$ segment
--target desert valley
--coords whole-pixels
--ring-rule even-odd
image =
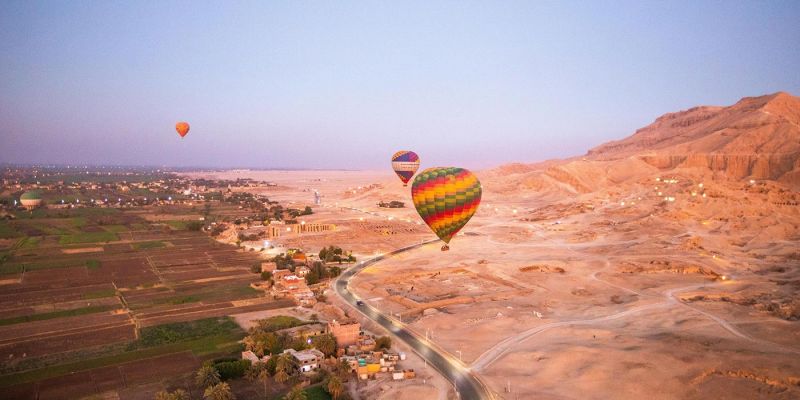
[[[600,145],[577,157],[528,164],[517,163],[475,172],[484,190],[478,211],[445,251],[415,211],[409,192],[389,171],[280,171],[234,170],[160,171],[149,173],[93,172],[64,183],[66,171],[30,180],[31,170],[8,168],[4,171],[0,280],[0,397],[27,399],[94,398],[151,399],[158,391],[184,389],[197,398],[202,389],[194,379],[203,362],[241,356],[258,321],[281,315],[307,324],[358,321],[365,337],[392,337],[392,349],[403,354],[403,369],[416,371],[413,379],[397,380],[379,373],[361,377],[357,366],[343,381],[349,397],[368,399],[467,399],[430,360],[427,351],[439,353],[459,372],[474,378],[491,399],[799,398],[800,390],[800,99],[783,92],[744,99],[730,106],[702,106],[663,115],[626,138]],[[279,278],[264,278],[264,264],[271,264],[269,277],[284,269],[283,257],[304,253],[332,273],[306,279],[313,300],[276,296]],[[10,203],[24,191],[43,192],[44,206],[23,212]],[[261,397],[258,384],[240,377],[229,380],[240,398]],[[425,343],[423,352],[397,335],[402,329]],[[280,396],[291,388],[287,383],[271,382],[268,392]],[[328,246],[339,247],[338,255],[353,257],[333,262],[324,255]],[[375,257],[379,259],[350,276],[346,272]],[[345,277],[347,290],[358,304],[335,288]],[[370,315],[374,312],[394,327],[388,330]],[[296,256],[288,268],[298,274]],[[419,244],[399,254],[387,253]]]

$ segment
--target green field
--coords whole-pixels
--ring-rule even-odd
[[[17,237],[21,235],[8,221],[4,220],[0,220],[0,238],[10,238]]]
[[[224,318],[210,318],[186,322],[174,323],[142,328],[140,332],[140,338],[136,346],[145,347],[149,347],[197,339],[202,337],[222,335],[230,332],[241,331],[240,327],[231,319],[226,317]]]
[[[39,220],[35,219],[27,220],[22,219],[14,222],[17,229],[22,232],[34,234],[34,230],[47,235],[58,235],[76,233],[80,232],[78,228],[74,227],[69,219],[53,219]]]
[[[175,220],[173,221],[167,221],[166,224],[171,228],[175,230],[186,230],[187,228],[186,221],[179,220]]]
[[[38,321],[64,317],[69,317],[90,314],[112,310],[118,308],[114,306],[91,306],[69,310],[64,310],[46,313],[36,314],[18,317],[4,319],[0,319],[0,326],[16,324],[26,322]]]
[[[235,300],[258,297],[262,295],[261,291],[254,289],[248,284],[241,284],[237,285],[214,286],[198,290],[190,286],[185,286],[177,291],[176,295],[169,297],[154,299],[146,303],[132,304],[129,305],[131,309],[141,309],[162,304],[183,304],[202,301],[209,302]]]
[[[108,225],[100,226],[104,229],[109,232],[116,233],[128,232],[130,230],[127,226],[119,224],[116,224],[112,225]]]
[[[13,249],[28,249],[37,247],[40,241],[40,237],[23,237],[17,241],[13,247]]]
[[[77,228],[82,228],[86,226],[87,225],[87,221],[86,217],[73,217],[75,218],[70,218],[70,221],[71,225]]]
[[[64,235],[61,236],[59,243],[63,245],[86,243],[109,242],[118,240],[118,236],[114,233],[110,232],[82,232],[84,233],[79,233]]]
[[[96,299],[103,298],[112,297],[116,295],[116,290],[112,288],[108,288],[110,289],[105,289],[84,293],[82,296],[83,299]]]
[[[142,250],[158,248],[162,248],[166,246],[165,242],[161,241],[146,241],[148,242],[144,242],[134,243],[131,245],[133,249],[138,250]]]
[[[93,259],[89,259],[91,260],[86,260],[85,263],[86,267],[91,270],[95,270],[99,269],[102,265],[100,261]]]
[[[175,305],[191,303],[201,301],[198,297],[190,295],[185,296],[178,296],[158,299],[153,302],[155,304],[170,304]]]
[[[71,373],[84,370],[103,367],[179,352],[190,351],[197,356],[228,355],[241,351],[241,344],[237,342],[244,337],[245,333],[229,318],[211,318],[191,322],[170,324],[142,329],[142,339],[131,343],[126,350],[118,351],[103,356],[29,371],[16,374],[0,376],[0,388],[23,383],[38,381]],[[142,342],[146,337],[147,343]]]
[[[25,220],[47,218],[63,218],[63,219],[79,217],[91,217],[113,215],[122,212],[118,209],[112,208],[86,207],[88,208],[60,209],[38,208],[32,211],[17,211],[14,214],[18,220]]]
[[[5,275],[16,274],[20,273],[24,270],[22,265],[20,264],[0,264],[0,275]]]
[[[268,332],[273,332],[284,329],[291,328],[303,325],[309,324],[312,322],[303,321],[297,318],[290,316],[279,315],[260,320],[258,325],[261,330]]]
[[[47,261],[31,263],[18,263],[8,262],[0,265],[0,275],[19,273],[23,271],[31,271],[47,269],[67,268],[86,265],[80,261],[74,260],[59,260],[57,261]]]
[[[310,386],[304,390],[307,400],[332,400],[332,397],[324,389],[321,384],[317,384],[319,385]],[[281,400],[285,399],[285,395],[280,397]]]

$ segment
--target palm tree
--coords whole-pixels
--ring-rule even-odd
[[[266,367],[265,363],[258,363],[249,369],[247,373],[248,379],[262,383],[264,392],[265,400],[268,400],[268,389],[267,385],[269,380],[269,372]]]
[[[181,389],[177,389],[177,390],[173,392],[169,392],[165,390],[158,392],[155,396],[155,400],[188,400],[190,399],[188,394],[185,390]]]
[[[230,386],[224,382],[213,386],[206,388],[204,392],[204,399],[209,400],[236,400],[235,396],[231,390]]]
[[[336,351],[336,347],[337,345],[334,337],[330,334],[326,334],[315,337],[312,342],[314,346],[320,351],[326,355],[324,356],[329,356],[333,355]]]
[[[292,357],[289,353],[284,353],[277,357],[276,371],[282,371],[288,374],[292,372],[294,365]]]
[[[344,391],[344,387],[341,380],[335,375],[332,375],[329,379],[326,388],[328,392],[332,396],[334,400],[338,400],[342,395]]]
[[[202,388],[207,388],[218,384],[221,382],[219,373],[215,367],[209,365],[205,365],[199,369],[196,375],[196,384]]]
[[[289,375],[283,370],[278,370],[274,376],[276,382],[280,383],[284,383],[290,379]]]
[[[284,399],[287,400],[307,400],[307,396],[306,393],[300,385],[297,385],[286,395]]]
[[[347,381],[352,371],[351,366],[346,360],[341,360],[336,369],[337,369],[336,372],[339,377],[341,381]]]

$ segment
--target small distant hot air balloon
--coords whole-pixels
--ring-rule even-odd
[[[188,132],[189,132],[190,128],[189,124],[186,122],[177,122],[175,128],[176,130],[181,137],[185,137]]]
[[[412,151],[397,151],[392,157],[392,168],[406,187],[408,182],[414,175],[419,167],[420,161],[418,155]]]
[[[482,191],[480,182],[474,174],[465,169],[453,167],[438,167],[424,170],[415,179],[412,185],[412,198],[416,209],[424,221],[439,238],[445,242],[442,251],[449,250],[449,243],[453,236],[467,224],[476,211],[480,203]]]

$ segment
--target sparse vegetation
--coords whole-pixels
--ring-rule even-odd
[[[378,203],[378,206],[384,208],[403,208],[405,207],[404,203],[399,201],[395,201],[385,202],[382,201]]]
[[[173,323],[142,328],[140,334],[139,345],[146,347],[179,342],[209,336],[230,334],[231,331],[240,330],[234,321],[226,317],[224,318],[209,318],[187,322]]]
[[[236,397],[227,383],[223,382],[213,386],[206,388],[203,395],[204,399],[209,400],[236,400]]]
[[[26,322],[38,321],[52,319],[56,318],[71,317],[108,311],[117,308],[116,306],[88,306],[90,307],[85,307],[68,310],[64,310],[45,313],[33,314],[24,316],[2,319],[0,319],[0,326],[16,324]]]
[[[178,389],[172,392],[169,392],[165,390],[157,392],[154,398],[156,400],[190,400],[189,393],[182,389]]]
[[[104,289],[95,291],[87,292],[82,295],[82,299],[96,299],[103,298],[112,297],[116,295],[116,290],[112,288],[107,288],[109,289]]]
[[[103,232],[86,232],[60,235],[59,243],[63,245],[86,243],[112,242],[118,240],[118,236],[114,233],[105,231]]]
[[[288,335],[275,333],[277,331],[302,325],[309,324],[294,317],[284,316],[276,316],[267,319],[258,321],[257,325],[249,330],[248,335],[244,340],[245,348],[261,356],[269,354],[278,354],[289,348],[300,350],[307,348],[307,343],[301,338],[294,338]]]
[[[329,357],[335,354],[337,346],[337,344],[334,336],[330,334],[324,334],[313,337],[311,345],[315,348],[322,352],[325,356]]]
[[[215,367],[211,365],[203,365],[197,372],[195,376],[195,382],[198,386],[202,388],[206,388],[214,386],[220,383],[221,379],[219,371]]]
[[[223,361],[214,364],[214,368],[219,372],[219,376],[222,381],[244,377],[248,370],[251,366],[251,362],[248,360],[235,360],[231,361]]]
[[[392,344],[391,338],[388,336],[381,336],[375,340],[375,350],[387,350],[391,348]]]
[[[144,250],[149,249],[162,248],[166,246],[165,242],[161,241],[145,241],[147,242],[143,242],[133,243],[131,246],[136,250]]]

